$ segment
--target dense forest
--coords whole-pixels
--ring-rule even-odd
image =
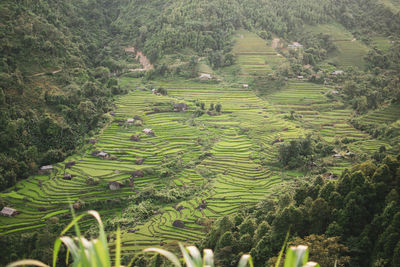
[[[349,266],[400,266],[400,156],[400,126],[398,118],[386,121],[366,120],[371,112],[399,106],[400,102],[400,14],[382,1],[362,0],[281,1],[277,0],[166,0],[110,0],[20,1],[2,0],[0,7],[0,190],[7,193],[18,190],[18,182],[38,173],[40,166],[58,163],[75,153],[92,149],[87,147],[88,139],[113,122],[115,100],[129,92],[155,90],[154,95],[169,97],[169,91],[153,81],[197,78],[205,64],[217,78],[204,85],[215,84],[228,77],[223,83],[233,80],[238,54],[233,51],[236,31],[244,29],[255,34],[267,44],[280,39],[273,52],[286,60],[267,75],[256,75],[253,80],[245,80],[259,97],[266,97],[299,79],[331,89],[326,98],[351,111],[348,121],[356,129],[372,138],[387,143],[356,157],[347,148],[357,141],[352,136],[337,138],[330,143],[313,134],[287,141],[277,137],[271,146],[278,142],[277,156],[272,160],[262,156],[269,151],[252,151],[263,169],[271,160],[274,171],[302,173],[306,175],[285,182],[279,197],[275,195],[241,209],[233,215],[201,222],[208,232],[197,244],[200,248],[213,248],[220,266],[236,266],[242,254],[251,253],[257,267],[274,263],[288,232],[291,244],[310,244],[310,254],[324,266]],[[206,137],[197,137],[196,144],[204,146],[203,153],[185,165],[183,155],[164,157],[159,169],[146,169],[137,178],[144,175],[175,178],[180,170],[192,168],[201,173],[206,182],[202,185],[179,187],[178,183],[160,189],[156,184],[149,184],[136,195],[115,197],[113,201],[103,199],[86,204],[85,209],[102,209],[117,210],[122,216],[105,218],[106,231],[113,232],[119,224],[124,231],[143,224],[162,211],[165,204],[174,205],[202,191],[212,191],[212,179],[219,176],[209,170],[196,168],[202,160],[212,157],[211,147],[218,139],[217,132],[208,131]],[[27,256],[51,262],[52,243],[69,218],[52,217],[38,230],[1,236],[0,245],[6,252],[0,258],[2,264]],[[343,41],[357,42],[367,50],[361,67],[340,65],[336,57]],[[186,123],[192,126],[205,126],[194,119],[205,114],[216,118],[227,109],[217,101],[207,104],[196,98],[194,115]],[[332,165],[331,156],[340,146],[354,164],[334,179],[323,176]],[[123,261],[140,266],[164,264],[160,257],[126,255]],[[131,71],[143,66],[130,50],[143,52],[154,67],[144,72]],[[285,121],[295,124],[303,117],[292,110],[286,110]],[[339,35],[319,30],[320,25],[333,25],[347,34]],[[145,114],[170,111],[161,101],[158,106]],[[374,44],[373,39],[377,36],[385,39],[386,49]],[[292,42],[301,42],[303,49],[285,49]],[[125,78],[139,78],[143,84],[120,82]],[[244,127],[239,130],[252,138],[252,127]],[[98,185],[99,181],[90,177],[86,181],[86,185]],[[86,227],[87,235],[94,236],[94,227]],[[0,198],[0,207],[11,204]],[[341,67],[342,75],[331,75]]]

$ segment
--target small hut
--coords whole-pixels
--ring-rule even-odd
[[[78,210],[82,208],[82,205],[80,201],[77,201],[72,205],[74,210]]]
[[[63,177],[64,180],[71,180],[73,176],[71,174],[67,173],[65,173]]]
[[[143,130],[143,134],[144,132],[145,134],[155,136],[155,133],[152,129],[146,128]]]
[[[132,173],[132,177],[137,178],[143,177],[144,175],[143,171],[141,170],[137,170]]]
[[[17,210],[16,210],[12,208],[6,207],[2,207],[4,208],[0,211],[0,215],[10,217],[12,217],[18,214]]]
[[[93,139],[89,139],[88,142],[88,143],[93,145],[96,144],[96,140],[92,138]]]
[[[122,186],[123,188],[123,184],[120,183],[116,181],[113,181],[109,182],[109,189],[112,190],[119,190]]]
[[[134,136],[133,134],[130,138],[131,141],[139,141],[140,139],[140,135],[136,134]]]
[[[71,162],[67,162],[65,165],[66,170],[67,169],[70,168],[76,164],[76,162],[74,161],[70,161]]]
[[[342,70],[336,70],[334,71],[330,74],[336,76],[337,75],[344,74],[344,71]]]
[[[181,220],[175,220],[172,225],[175,227],[180,228],[184,228],[185,225],[183,221]]]
[[[243,84],[243,88],[249,88],[249,85],[247,84]]]
[[[174,111],[179,112],[185,112],[188,108],[187,104],[185,103],[175,103],[174,106]]]
[[[100,152],[96,155],[99,157],[105,159],[109,158],[109,154],[105,152]]]
[[[129,118],[128,120],[127,118],[127,123],[129,124],[133,124],[135,120],[133,118]]]
[[[201,80],[211,80],[212,78],[211,74],[202,73],[199,78]]]
[[[39,172],[39,174],[48,174],[52,172],[53,168],[53,166],[51,165],[44,165],[46,166],[41,166]]]

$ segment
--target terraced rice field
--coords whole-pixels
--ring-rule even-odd
[[[380,124],[385,123],[389,124],[394,122],[400,118],[400,105],[398,104],[392,104],[379,110],[373,111],[361,117],[361,122],[365,124]]]
[[[333,142],[336,138],[353,136],[357,141],[357,153],[368,153],[379,148],[378,141],[355,129],[346,122],[352,112],[341,107],[340,103],[331,102],[324,96],[328,89],[322,86],[300,81],[291,81],[287,87],[262,99],[251,90],[232,84],[202,83],[196,80],[165,80],[153,82],[153,87],[161,86],[167,89],[169,96],[158,96],[147,90],[141,90],[141,81],[137,79],[123,78],[121,84],[136,89],[116,102],[114,121],[97,136],[95,145],[88,145],[87,150],[66,160],[76,160],[76,165],[66,170],[63,163],[55,164],[55,170],[49,175],[32,177],[6,192],[0,194],[3,199],[16,207],[20,214],[13,218],[0,217],[0,235],[42,227],[50,217],[57,216],[66,221],[71,219],[64,216],[69,214],[68,204],[79,199],[89,204],[96,201],[122,198],[139,193],[151,183],[159,190],[173,183],[183,190],[190,185],[196,187],[198,192],[188,199],[162,207],[161,211],[145,223],[136,227],[134,233],[122,232],[123,253],[132,253],[150,246],[161,246],[172,241],[194,242],[204,235],[204,226],[199,222],[203,219],[210,219],[233,213],[241,207],[255,203],[266,195],[279,193],[283,174],[272,164],[277,161],[278,144],[273,144],[278,137],[287,140],[297,138],[311,132],[319,134],[329,142]],[[194,118],[195,100],[205,102],[207,109],[211,103],[222,104],[222,115],[209,114]],[[265,42],[251,33],[240,31],[242,37],[234,51],[251,51],[253,44]],[[140,170],[144,171],[144,176],[134,178],[134,186],[126,186],[116,191],[108,189],[108,181],[126,181],[133,172]],[[177,159],[180,163],[173,176],[163,177],[160,173],[160,167],[170,159]],[[277,58],[268,48],[257,50],[257,44],[254,48],[257,57],[264,57],[272,62]],[[172,111],[173,103],[184,102],[189,106],[189,112],[176,112]],[[338,160],[331,170],[337,173],[350,164],[348,160]],[[115,159],[102,159],[92,155],[93,150],[103,151],[110,154]],[[125,122],[136,115],[144,121],[142,126],[129,125]],[[113,216],[120,213],[120,209],[100,210],[103,216]],[[100,180],[99,185],[89,185],[85,182],[89,176]],[[252,69],[242,61],[243,71],[250,76]],[[144,128],[154,129],[155,136],[142,134]],[[290,110],[295,110],[296,120],[286,118]],[[184,222],[183,229],[172,225],[177,219]],[[131,141],[130,136],[142,133],[140,141]],[[72,180],[63,180],[64,171],[73,175]],[[247,54],[238,54],[239,59],[246,60],[251,56]],[[136,161],[140,159],[145,159],[140,166]],[[261,158],[269,163],[261,165]],[[294,172],[290,176],[301,175]],[[266,68],[260,72],[268,73]],[[208,156],[199,157],[207,152]]]
[[[337,46],[338,50],[330,59],[331,61],[335,61],[342,67],[347,67],[351,66],[363,69],[365,63],[363,59],[368,52],[369,48],[360,41],[355,39],[352,34],[345,29],[342,26],[331,24],[328,25],[324,25],[312,26],[308,27],[308,30],[315,33],[322,33],[331,35],[334,43]]]
[[[266,44],[266,41],[262,39],[255,34],[244,30],[242,30],[237,32],[235,40],[236,44],[233,51],[237,58],[238,63],[241,65],[242,71],[242,75],[247,76],[258,76],[265,75],[271,72],[275,66],[279,65],[284,59],[270,46]]]

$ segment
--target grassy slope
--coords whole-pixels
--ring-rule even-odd
[[[300,81],[291,81],[287,87],[262,99],[256,96],[253,90],[242,88],[240,76],[235,84],[223,84],[202,83],[196,80],[166,80],[153,82],[153,86],[162,86],[168,90],[170,96],[157,96],[148,91],[138,90],[141,82],[135,79],[121,79],[122,84],[137,90],[118,99],[115,119],[124,121],[136,115],[142,116],[144,126],[119,126],[116,120],[97,137],[98,143],[93,147],[89,147],[85,153],[69,158],[78,162],[69,172],[77,176],[70,181],[63,180],[64,163],[56,164],[56,171],[50,176],[36,176],[18,184],[17,189],[0,195],[22,213],[14,218],[0,218],[0,232],[4,234],[42,226],[47,218],[55,215],[58,211],[62,214],[68,213],[68,203],[80,199],[86,202],[135,194],[151,182],[161,189],[170,181],[182,187],[202,185],[207,179],[201,175],[205,169],[214,174],[211,188],[201,190],[191,198],[178,204],[185,208],[177,212],[171,205],[164,205],[163,213],[154,216],[135,233],[123,233],[123,248],[125,253],[136,251],[149,246],[159,246],[160,242],[179,241],[194,241],[204,235],[202,226],[197,223],[199,218],[214,218],[235,212],[239,208],[256,202],[267,194],[276,194],[279,190],[282,174],[273,164],[276,159],[279,144],[270,145],[278,137],[288,140],[313,132],[319,134],[329,142],[334,142],[335,138],[352,137],[357,140],[348,147],[358,153],[378,149],[380,143],[347,124],[351,111],[342,108],[340,103],[330,101],[323,95],[328,89],[322,86]],[[126,187],[117,192],[109,190],[105,185],[89,186],[85,183],[86,177],[91,176],[105,182],[116,180],[121,181],[129,177],[132,171],[140,169],[157,169],[167,157],[179,157],[183,165],[191,164],[204,151],[209,151],[213,155],[202,160],[192,168],[182,168],[172,177],[160,178],[155,174],[147,174],[144,178],[135,178],[135,189]],[[234,51],[256,51],[256,55],[266,60],[258,65],[263,71],[270,70],[268,62],[276,62],[276,53],[262,40],[250,33],[241,31],[242,38],[237,43]],[[197,99],[205,102],[207,107],[211,103],[222,103],[223,114],[218,116],[205,115],[192,119],[192,112],[181,113],[174,112],[152,113],[153,107],[172,107],[171,102],[188,102],[191,112],[195,109],[194,103]],[[129,141],[131,134],[140,133],[144,127],[155,129],[156,137],[145,136],[138,142]],[[90,154],[95,148],[107,152],[121,160],[117,161],[99,159]],[[337,173],[351,164],[349,160],[332,160],[330,170]],[[172,227],[173,221],[178,219],[185,221],[185,229]],[[295,110],[299,120],[287,120],[286,116],[290,110]],[[239,64],[246,75],[249,64],[244,64],[239,53]],[[143,165],[135,165],[137,158],[146,158]],[[196,209],[205,200],[208,208],[202,210]],[[260,164],[260,158],[267,159],[267,166]],[[199,142],[199,138],[208,139],[209,144]],[[285,175],[297,176],[302,174],[293,172]],[[38,211],[38,207],[46,207],[48,211]],[[111,212],[102,210],[102,214]]]
[[[346,67],[350,66],[357,67],[362,69],[364,65],[363,57],[367,54],[368,48],[361,42],[353,37],[351,33],[346,30],[343,26],[334,24],[330,25],[325,25],[311,26],[307,27],[307,30],[317,33],[322,33],[331,35],[334,42],[338,49],[339,50],[330,56],[329,61],[337,63],[340,67]]]

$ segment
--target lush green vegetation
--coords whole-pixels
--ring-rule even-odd
[[[399,158],[388,156],[379,162],[366,161],[344,172],[337,181],[317,177],[311,180],[298,180],[287,187],[286,192],[280,196],[278,201],[268,198],[232,217],[224,217],[214,226],[202,242],[203,247],[212,248],[224,266],[229,266],[238,259],[232,258],[232,254],[239,255],[243,252],[250,251],[256,265],[261,265],[267,260],[275,255],[280,248],[278,244],[283,241],[289,228],[293,234],[292,241],[296,244],[307,242],[310,246],[310,256],[325,266],[333,266],[336,259],[338,266],[368,266],[378,264],[385,266],[396,266],[399,261],[399,240],[398,236],[399,202]]]
[[[70,218],[69,207],[72,203],[78,213],[92,208],[100,211],[111,242],[118,224],[121,229],[122,261],[125,265],[132,260],[138,266],[149,264],[149,257],[139,253],[146,247],[162,247],[177,251],[177,242],[196,243],[209,232],[210,237],[198,245],[213,248],[221,266],[235,266],[243,253],[251,253],[257,265],[274,262],[290,224],[293,244],[309,244],[311,255],[334,255],[316,259],[324,265],[333,265],[338,258],[338,266],[390,266],[397,262],[396,232],[385,233],[388,225],[396,223],[391,213],[385,222],[380,218],[389,205],[385,199],[397,192],[398,159],[390,158],[400,151],[399,20],[394,3],[383,5],[373,1],[280,1],[276,0],[148,1],[69,0],[61,2],[27,1],[3,1],[0,5],[0,52],[0,190],[0,207],[8,206],[18,209],[19,215],[12,217],[0,217],[1,246],[6,248],[0,262],[7,263],[28,254],[49,264],[53,252],[50,245]],[[81,229],[88,236],[97,236],[97,230],[90,220],[83,220]],[[359,176],[352,166],[361,162],[372,171]],[[53,172],[36,175],[39,166],[53,163]],[[352,222],[361,219],[357,233]],[[372,253],[363,255],[369,245],[374,247]],[[353,176],[357,176],[357,187],[352,186]],[[159,255],[151,260],[162,264]],[[304,193],[304,199],[298,200],[300,191]],[[348,192],[342,188],[349,181]],[[380,183],[375,179],[382,172]],[[277,197],[287,191],[289,196]]]

